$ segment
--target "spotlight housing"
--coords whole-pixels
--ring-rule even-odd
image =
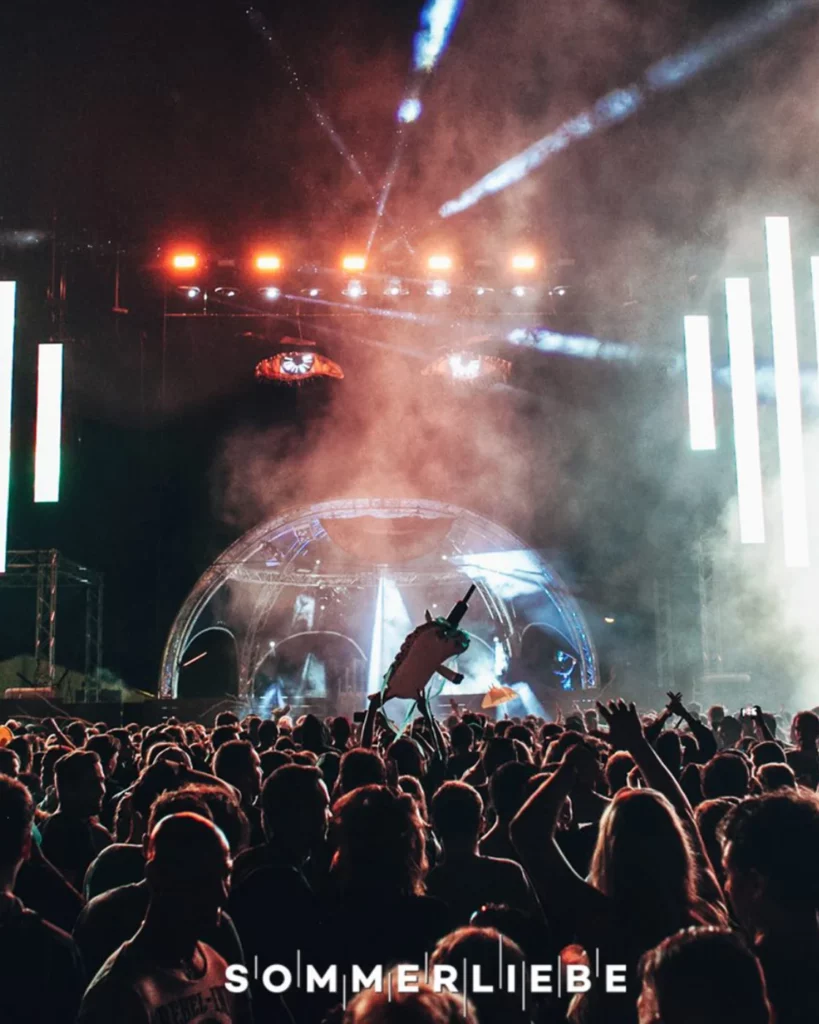
[[[214,289],[214,294],[220,297],[220,298],[233,299],[237,297],[241,294],[240,289],[234,286],[229,285],[227,286],[219,286]]]
[[[451,294],[451,289],[447,281],[442,279],[431,281],[427,289],[427,295],[436,298],[442,298]]]
[[[198,286],[178,286],[176,291],[188,299],[193,300],[197,299],[201,294],[201,290]]]
[[[280,289],[274,286],[267,286],[259,289],[259,294],[265,299],[269,301],[276,301],[281,297],[281,293]]]
[[[367,291],[363,283],[357,279],[351,279],[347,284],[347,286],[342,290],[342,294],[351,299],[358,299],[366,295]]]

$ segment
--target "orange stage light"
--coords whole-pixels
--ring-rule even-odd
[[[343,256],[342,267],[345,271],[363,271],[366,269],[367,261],[366,256],[351,254]]]
[[[260,254],[255,259],[255,266],[258,271],[277,271],[281,269],[281,258],[275,255],[265,254]]]
[[[171,262],[173,269],[178,270],[188,270],[195,269],[198,265],[198,259],[195,254],[187,252],[180,252],[173,256]]]
[[[537,259],[532,253],[517,253],[512,258],[511,265],[513,270],[530,272],[535,270],[537,266]]]

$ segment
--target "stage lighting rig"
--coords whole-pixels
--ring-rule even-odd
[[[340,365],[316,349],[314,342],[284,336],[281,341],[281,351],[262,361],[256,366],[255,375],[257,379],[289,384],[301,384],[307,381],[321,378],[344,379],[344,374]]]
[[[454,383],[487,386],[507,382],[511,373],[512,365],[510,361],[499,357],[492,356],[476,350],[459,350],[440,355],[423,369],[423,375],[444,377]]]

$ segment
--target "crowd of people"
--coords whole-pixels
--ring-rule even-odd
[[[493,719],[454,704],[437,720],[421,700],[417,719],[401,735],[374,697],[362,723],[277,712],[267,719],[221,712],[212,727],[170,718],[158,726],[113,728],[74,719],[9,720],[0,745],[0,1020],[12,1024],[410,1024],[801,1024],[819,1018],[819,716],[813,710],[787,716],[699,709],[672,693],[659,714],[615,701],[547,722],[534,716]],[[353,989],[354,968],[367,973],[383,967],[384,984]],[[304,985],[308,966],[316,978],[335,967],[338,985]],[[605,985],[606,965],[620,965],[622,985]],[[270,985],[269,965],[294,979],[290,985]],[[551,965],[552,985],[544,985],[531,965]],[[566,984],[576,967],[585,967],[586,986]],[[415,984],[401,984],[409,965],[415,965]]]

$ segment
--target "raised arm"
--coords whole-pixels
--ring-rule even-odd
[[[681,694],[668,692],[669,700],[668,709],[670,713],[679,716],[688,726],[690,731],[697,741],[698,749],[698,763],[705,763],[717,753],[717,743],[713,732],[690,713],[682,702]]]
[[[548,920],[570,931],[582,930],[585,941],[594,941],[599,931],[597,927],[609,909],[606,897],[577,874],[566,859],[556,843],[557,825],[561,810],[575,782],[579,759],[592,755],[581,743],[569,748],[557,770],[546,779],[524,805],[510,824],[511,840],[536,891]]]

